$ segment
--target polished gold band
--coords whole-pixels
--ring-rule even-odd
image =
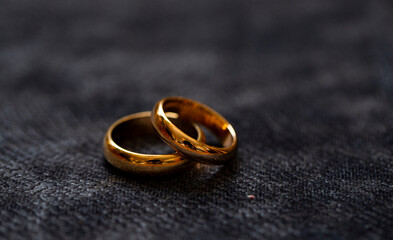
[[[234,157],[237,147],[237,137],[232,125],[219,114],[210,108],[203,104],[192,100],[180,97],[169,97],[160,101],[155,105],[152,116],[152,122],[154,127],[162,138],[167,143],[180,154],[187,158],[198,162],[212,164],[223,164],[227,160]],[[212,146],[191,137],[181,130],[170,121],[166,115],[166,112],[174,112],[179,114],[179,118],[183,120],[202,124],[212,131],[220,140],[223,146],[221,147]]]
[[[117,168],[124,171],[146,175],[161,175],[173,172],[184,168],[193,164],[191,161],[186,160],[177,153],[160,155],[152,154],[142,154],[127,150],[119,145],[119,142],[125,141],[123,138],[127,138],[126,140],[131,140],[133,131],[141,133],[138,135],[146,136],[148,135],[153,136],[157,134],[151,123],[151,112],[144,112],[140,113],[134,114],[122,118],[117,121],[108,129],[104,138],[103,145],[104,155],[108,162]],[[205,136],[199,127],[195,124],[188,123],[182,120],[183,125],[183,129],[190,130],[191,133],[193,130],[198,141],[205,142]],[[172,113],[168,113],[166,117],[176,121],[179,115]],[[122,128],[127,125],[132,129]]]

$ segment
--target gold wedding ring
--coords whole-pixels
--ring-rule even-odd
[[[180,97],[169,97],[158,102],[154,107],[152,116],[151,116],[153,125],[163,140],[184,157],[194,161],[210,164],[224,164],[228,159],[233,158],[236,152],[238,140],[236,134],[232,125],[219,114],[204,104],[188,99]],[[178,114],[180,119],[185,121],[199,123],[205,126],[220,139],[223,147],[212,146],[190,136],[174,125],[166,115],[167,112],[173,112]]]
[[[173,172],[184,168],[193,164],[193,162],[187,160],[177,153],[169,154],[163,154],[159,155],[155,154],[143,154],[132,151],[123,146],[126,145],[132,145],[135,137],[139,137],[158,136],[152,125],[151,120],[151,112],[143,112],[124,117],[113,123],[107,131],[103,143],[103,149],[105,157],[109,163],[119,169],[124,171],[146,175],[161,175]],[[174,121],[178,121],[178,124],[183,129],[196,137],[198,142],[205,142],[205,135],[197,125],[183,120],[179,121],[177,113],[167,113],[167,115],[164,114],[165,118]]]

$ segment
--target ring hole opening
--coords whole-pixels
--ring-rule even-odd
[[[199,126],[205,134],[206,138],[206,144],[210,145],[211,146],[219,147],[223,147],[223,145],[220,140],[210,129],[205,126],[200,124]]]
[[[180,119],[183,119],[188,121],[192,121],[196,123],[201,127],[204,132],[206,136],[206,140],[208,145],[219,147],[230,147],[232,144],[234,139],[233,138],[230,131],[226,128],[227,122],[221,118],[215,115],[215,113],[192,101],[179,102],[175,100],[176,101],[169,101],[164,103],[163,108],[164,112],[173,112],[178,114]]]
[[[155,130],[151,123],[150,117],[145,117],[143,118],[133,119],[122,123],[118,125],[113,129],[112,134],[112,138],[115,143],[119,146],[127,150],[138,153],[145,154],[171,154],[175,151],[171,148],[161,140],[158,134]],[[178,126],[183,131],[192,136],[197,138],[197,132],[193,126],[189,123],[176,119],[170,118],[170,120]]]

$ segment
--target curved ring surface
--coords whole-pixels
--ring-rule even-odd
[[[151,112],[142,112],[123,117],[111,125],[107,131],[103,141],[103,151],[106,159],[110,164],[119,169],[125,171],[145,175],[161,175],[171,173],[192,165],[192,161],[187,160],[177,153],[169,154],[144,154],[135,152],[127,149],[138,144],[137,142],[132,142],[138,138],[145,138],[158,136],[156,140],[161,141],[151,123]],[[181,123],[185,126],[184,128],[193,132],[196,137],[199,141],[205,141],[205,136],[201,129],[195,124],[187,123],[183,121]],[[173,113],[168,113],[167,116],[173,120],[177,119],[178,115]],[[126,148],[126,145],[132,146]]]
[[[152,116],[152,121],[153,125],[164,141],[168,143],[172,148],[187,158],[201,163],[214,164],[218,165],[223,164],[228,160],[234,157],[236,153],[238,142],[236,134],[234,129],[230,123],[218,113],[202,103],[181,97],[169,97],[157,102],[154,108]],[[183,120],[202,124],[212,131],[218,138],[222,144],[222,147],[212,146],[193,138],[185,133],[172,123],[166,115],[166,112],[173,112],[179,114],[179,118]]]

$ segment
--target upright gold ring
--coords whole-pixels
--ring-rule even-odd
[[[139,137],[150,137],[158,136],[151,123],[151,112],[142,112],[124,117],[113,123],[107,131],[103,143],[103,149],[104,155],[108,162],[117,168],[124,171],[145,175],[161,175],[174,172],[192,165],[194,163],[185,159],[177,153],[157,155],[158,154],[144,154],[138,153],[128,150],[123,146],[126,141],[133,141],[136,134]],[[205,142],[205,135],[197,125],[182,120],[181,125],[186,131],[194,134],[198,141]],[[168,113],[166,117],[174,120],[178,119],[178,115],[174,113]],[[159,142],[161,140],[157,137]]]
[[[179,153],[187,158],[198,162],[210,164],[224,164],[226,160],[233,158],[236,152],[238,140],[234,129],[228,121],[215,111],[203,104],[186,98],[178,97],[168,97],[158,102],[153,109],[152,120],[153,125],[163,140]],[[202,124],[212,131],[220,140],[222,144],[222,147],[212,146],[193,138],[185,133],[172,123],[166,115],[166,112],[174,112],[179,114],[179,118],[188,121]]]

